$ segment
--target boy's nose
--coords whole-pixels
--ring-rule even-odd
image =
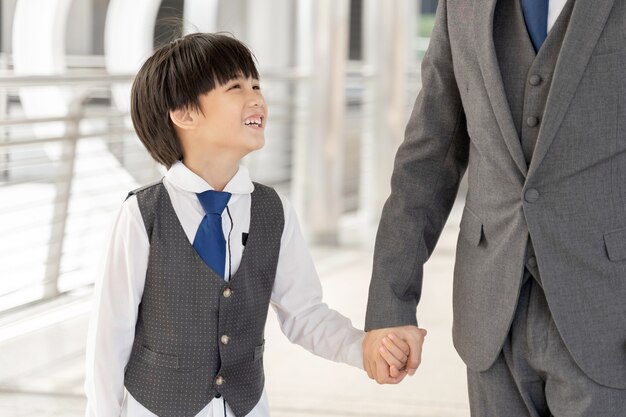
[[[264,105],[264,100],[261,98],[257,96],[258,97],[252,97],[249,102],[250,106],[255,107],[263,107]]]

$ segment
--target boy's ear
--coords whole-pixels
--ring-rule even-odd
[[[172,110],[169,113],[170,118],[174,124],[179,128],[184,129],[193,129],[196,125],[198,120],[198,116],[196,111],[188,107]]]

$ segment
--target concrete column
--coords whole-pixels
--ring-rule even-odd
[[[345,106],[345,69],[347,57],[349,1],[345,0],[302,0],[298,2],[297,22],[297,58],[298,66],[304,67],[310,75],[310,81],[307,86],[302,86],[297,93],[298,99],[298,113],[296,120],[295,160],[293,170],[293,200],[305,226],[305,230],[310,240],[320,243],[337,244],[339,221],[342,211],[343,151],[342,141]]]
[[[12,33],[12,29],[13,21],[17,0],[0,0],[0,52],[7,53],[11,53]]]
[[[289,75],[290,69],[293,65],[293,16],[294,4],[293,0],[248,0],[244,10],[246,18],[244,40],[256,56],[261,78],[261,87],[268,106],[269,114],[265,136],[266,142],[263,150],[249,155],[245,162],[254,177],[260,181],[272,184],[288,183],[291,175],[291,127],[293,107],[292,92],[293,85]]]
[[[219,0],[185,0],[183,9],[184,29],[185,34],[197,32],[212,32],[216,31],[218,20],[218,14]]]
[[[16,5],[12,30],[12,46],[14,73],[18,75],[48,75],[61,74],[66,71],[65,31],[71,0],[51,0],[43,2],[36,0],[19,0]],[[37,117],[66,116],[74,93],[72,89],[67,87],[47,86],[40,87],[23,87],[19,89],[20,102],[26,117]],[[36,137],[62,136],[65,132],[65,125],[61,122],[33,126],[33,132]],[[60,144],[45,144],[44,148],[47,154],[53,159],[59,158],[61,150]]]
[[[415,0],[391,0],[383,2],[376,0],[364,0],[364,23],[363,27],[364,47],[364,63],[372,73],[367,82],[363,120],[360,192],[360,215],[366,230],[377,226],[383,206],[390,192],[390,181],[393,168],[394,155],[403,138],[406,121],[406,79],[407,63],[416,19]]]
[[[218,31],[224,31],[229,32],[239,39],[247,39],[246,24],[248,14],[246,8],[248,4],[248,0],[219,0],[218,15]]]
[[[94,7],[93,0],[72,0],[68,13],[66,33],[66,53],[69,55],[91,55],[94,34],[93,31],[93,13]]]

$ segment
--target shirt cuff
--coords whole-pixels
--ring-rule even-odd
[[[347,363],[350,365],[362,370],[364,370],[363,359],[363,341],[366,333],[360,330],[355,331],[355,336],[352,343],[351,342],[347,350]]]

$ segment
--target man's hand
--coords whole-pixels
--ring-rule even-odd
[[[419,366],[421,359],[422,346],[426,335],[426,330],[413,326],[402,326],[400,327],[377,329],[367,332],[363,342],[363,359],[364,367],[370,378],[374,379],[380,384],[396,384],[402,381],[406,375],[413,375]],[[406,369],[398,369],[398,365],[406,362]],[[403,347],[408,345],[408,351]],[[405,355],[409,357],[403,361]]]

